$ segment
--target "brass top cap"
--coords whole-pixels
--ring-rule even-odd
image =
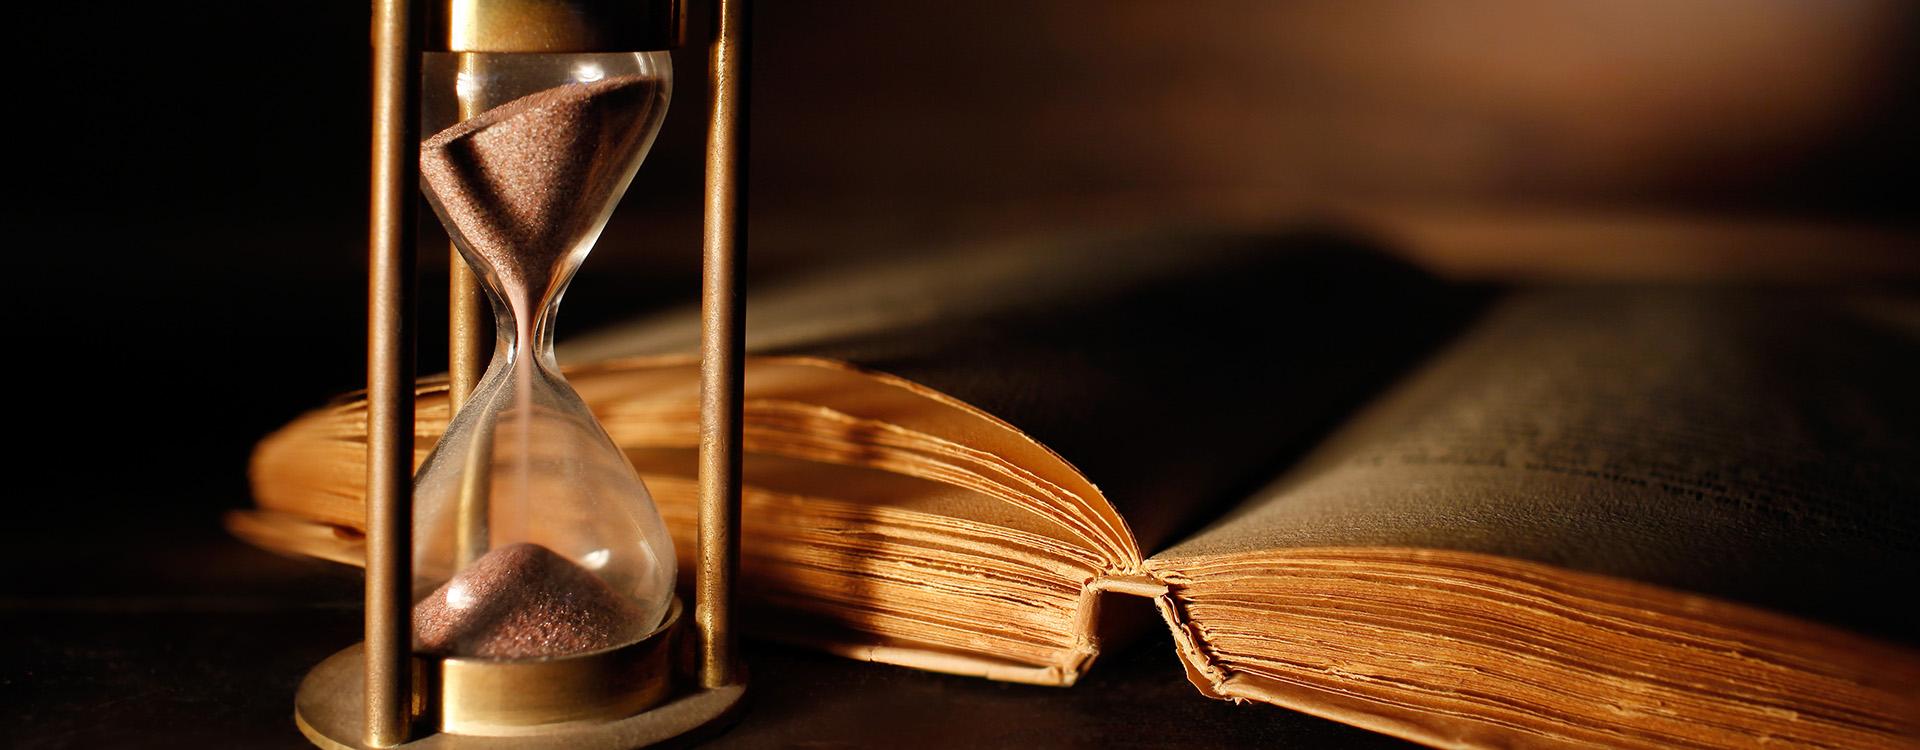
[[[447,51],[503,53],[587,53],[662,50],[680,46],[684,32],[684,0],[449,0],[442,19],[446,32],[431,34],[430,39],[445,39]]]

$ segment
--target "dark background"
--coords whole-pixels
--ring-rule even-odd
[[[1906,283],[1920,267],[1912,192],[1920,7],[1902,0],[1454,1],[891,3],[763,2],[755,26],[751,273],[762,280],[882,255],[931,251],[1004,238],[1188,224],[1268,233],[1306,222],[1341,224],[1447,277],[1471,280],[1728,278],[1793,283]],[[0,209],[25,340],[15,339],[18,455],[0,569],[0,632],[15,642],[0,658],[0,723],[23,746],[181,745],[227,726],[261,741],[297,742],[285,710],[303,666],[354,638],[354,579],[237,546],[218,529],[221,512],[248,504],[244,464],[252,441],[302,410],[362,384],[367,129],[367,9],[355,3],[31,4],[7,23],[6,179]],[[695,289],[707,19],[696,11],[668,123],[603,243],[570,294],[562,333],[691,299]],[[1223,727],[1198,744],[1290,739],[1349,744],[1369,736],[1276,710],[1216,705],[1186,693],[1164,642],[1101,665],[1081,690],[1050,691],[920,675],[761,646],[769,681],[790,665],[810,692],[831,696],[843,682],[994,713],[1025,705],[1084,729],[1145,704],[1098,694],[1156,695]],[[444,253],[429,247],[422,269],[423,369],[442,367]],[[862,742],[790,693],[771,693],[766,720],[823,741]]]

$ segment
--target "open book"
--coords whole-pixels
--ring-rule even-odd
[[[1920,638],[1892,601],[1908,597],[1920,532],[1920,315],[1909,299],[1744,290],[1568,288],[1503,293],[1448,285],[1329,235],[1259,239],[1179,236],[1018,245],[826,273],[756,294],[750,304],[742,606],[759,633],[870,660],[1024,682],[1070,685],[1096,658],[1104,596],[1154,597],[1197,689],[1214,697],[1271,703],[1439,746],[1901,746],[1914,742],[1920,707]],[[570,379],[641,472],[687,556],[693,547],[697,389],[694,312],[683,310],[576,340],[561,350]],[[234,514],[229,527],[257,544],[357,563],[361,519],[363,406],[350,398],[301,417],[259,444],[252,469],[259,510]],[[448,418],[443,385],[422,385],[417,449],[423,458]]]

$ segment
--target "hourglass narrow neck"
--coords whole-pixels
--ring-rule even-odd
[[[557,369],[554,353],[555,343],[555,326],[561,301],[573,275],[572,269],[537,292],[523,287],[504,283],[495,275],[490,274],[486,277],[488,294],[493,307],[498,337],[497,351],[509,362],[524,356],[532,356],[532,361],[550,370]],[[577,269],[578,262],[571,264]]]

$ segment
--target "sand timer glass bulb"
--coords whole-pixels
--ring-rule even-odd
[[[448,128],[433,128],[434,102],[427,103],[430,134],[421,146],[421,178],[430,203],[489,294],[499,333],[494,356],[480,381],[415,479],[415,647],[428,655],[502,659],[551,658],[598,651],[632,643],[660,625],[672,599],[675,567],[672,543],[648,492],[631,465],[558,372],[553,353],[553,326],[562,293],[600,234],[654,139],[669,102],[671,77],[667,52],[579,54],[471,53],[436,55],[427,64],[430,81],[441,70],[453,84],[437,87]]]

